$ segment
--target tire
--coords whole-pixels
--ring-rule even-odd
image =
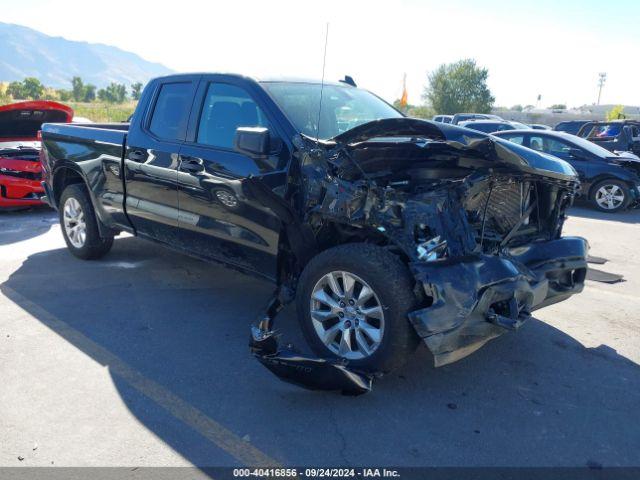
[[[325,358],[347,358],[350,366],[372,373],[386,373],[403,365],[418,346],[419,339],[406,315],[416,308],[417,300],[413,290],[413,279],[407,268],[397,257],[381,247],[360,243],[354,243],[335,247],[320,253],[308,263],[299,280],[296,299],[297,315],[303,333],[312,350],[319,356]],[[322,298],[330,303],[332,298],[339,307],[338,296],[332,293],[329,276],[332,272],[340,272],[335,277],[339,293],[344,293],[345,279],[340,275],[345,272],[351,276],[346,282],[353,290],[354,307],[348,304],[349,295],[344,296],[344,308],[338,308],[343,316],[334,315],[336,309],[315,299]],[[330,345],[322,341],[320,335],[333,328],[337,330]],[[364,285],[374,292],[366,302]],[[375,326],[380,333],[378,343],[374,340],[379,334],[372,335],[366,332],[375,332]],[[342,350],[344,340],[354,348]],[[360,346],[362,341],[366,342],[369,352]],[[382,313],[382,321],[378,317],[376,304]],[[354,350],[360,351],[360,357]]]
[[[610,178],[599,182],[592,187],[589,198],[591,203],[597,210],[608,213],[613,213],[625,210],[629,205],[632,199],[629,187],[626,183],[616,179]],[[607,194],[613,195],[607,199]]]
[[[105,238],[100,236],[96,216],[86,188],[83,184],[73,184],[66,187],[61,196],[59,206],[59,215],[62,232],[68,248],[73,255],[84,260],[98,259],[108,253],[113,244],[113,235]]]

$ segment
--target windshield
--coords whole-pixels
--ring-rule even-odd
[[[403,115],[385,102],[370,92],[348,86],[330,85],[324,85],[322,93],[322,110],[320,114],[320,124],[318,128],[321,85],[308,83],[270,82],[261,83],[299,132],[314,138],[317,136],[321,139],[329,139],[360,125],[371,121],[389,118],[399,118]]]

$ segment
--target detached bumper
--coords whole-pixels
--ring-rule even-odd
[[[416,281],[421,283],[426,294],[434,300],[430,306],[410,313],[409,318],[417,332],[434,355],[436,366],[442,366],[456,361],[470,354],[492,339],[509,330],[515,330],[530,317],[533,310],[558,302],[582,291],[586,275],[588,244],[585,239],[578,237],[565,237],[554,241],[536,243],[512,249],[508,255],[500,256],[483,255],[457,261],[423,262],[411,264]]]

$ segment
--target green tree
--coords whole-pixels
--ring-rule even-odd
[[[78,102],[82,101],[84,97],[85,89],[84,84],[81,78],[77,76],[74,76],[71,81],[72,87],[72,96],[74,100]]]
[[[549,109],[554,110],[566,110],[567,108],[565,104],[555,104],[551,106],[550,105]]]
[[[60,101],[67,102],[71,100],[72,98],[72,91],[64,89],[57,89],[57,93],[60,100]]]
[[[37,100],[42,98],[46,90],[39,80],[33,77],[27,77],[21,82],[15,81],[10,83],[7,89],[7,94],[11,96],[14,99],[28,99]]]
[[[96,98],[96,86],[91,84],[87,84],[84,88],[83,99],[81,99],[85,102],[91,102],[95,100]]]
[[[606,120],[608,121],[622,119],[626,118],[625,114],[623,113],[624,111],[624,106],[622,105],[616,105],[610,110],[606,113]]]
[[[11,101],[11,99],[7,92],[8,86],[8,85],[9,84],[0,82],[0,104],[4,104],[12,102]]]
[[[111,103],[123,103],[126,99],[126,87],[124,84],[120,84],[113,82],[105,88],[98,90],[98,98],[103,101]]]
[[[25,94],[23,83],[18,81],[12,81],[8,86],[6,91],[7,95],[15,99],[26,99],[26,92]]]
[[[523,106],[519,104],[516,104],[510,108],[510,110],[515,111],[522,112],[523,110]]]
[[[136,82],[131,85],[131,96],[133,100],[139,100],[141,95],[142,89],[143,84],[140,82]]]
[[[37,78],[33,77],[26,77],[23,82],[24,93],[26,98],[36,100],[40,99],[44,96],[45,89],[41,82]]]
[[[487,85],[488,70],[477,66],[474,59],[465,59],[451,64],[442,64],[428,76],[428,83],[424,91],[423,97],[438,114],[453,114],[461,112],[489,113],[495,101]]]

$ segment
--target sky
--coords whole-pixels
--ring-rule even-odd
[[[570,107],[595,103],[598,95],[598,72],[607,72],[607,80],[602,92],[601,104],[640,105],[638,54],[640,50],[640,0],[562,0],[511,0],[368,1],[352,0],[293,1],[261,0],[198,1],[94,0],[0,0],[0,21],[28,26],[44,33],[69,39],[114,45],[178,71],[234,72],[259,77],[290,76],[320,79],[321,75],[327,22],[328,26],[325,79],[335,81],[349,74],[362,86],[391,101],[401,97],[403,77],[406,73],[409,102],[420,105],[428,74],[442,64],[470,57],[489,70],[488,84],[499,106],[538,105],[536,96],[541,95],[540,108],[563,102]]]

